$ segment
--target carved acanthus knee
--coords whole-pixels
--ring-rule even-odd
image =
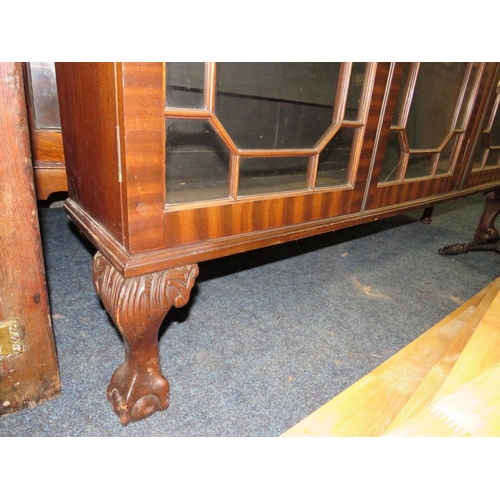
[[[158,357],[158,330],[164,318],[172,306],[181,307],[187,303],[198,272],[198,265],[192,264],[131,278],[124,278],[101,253],[97,252],[94,258],[94,284],[104,306],[114,321],[125,341],[126,352],[125,361],[115,372],[108,388],[108,398],[123,424],[144,418],[159,410],[167,409],[169,390],[168,382],[161,373]]]

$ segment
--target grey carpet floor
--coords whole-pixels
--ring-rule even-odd
[[[94,291],[91,276],[92,247],[82,238],[60,208],[39,207],[49,292],[63,391],[57,399],[0,419],[0,436],[278,436],[384,361],[455,309],[498,276],[499,256],[493,252],[472,253],[459,256],[439,256],[438,248],[451,243],[470,241],[484,206],[482,194],[437,206],[430,227],[419,222],[420,211],[291,243],[200,264],[200,274],[187,307],[169,312],[160,332],[160,362],[171,387],[170,408],[143,421],[121,426],[104,394],[111,375],[123,359],[123,343]]]

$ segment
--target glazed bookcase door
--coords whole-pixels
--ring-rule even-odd
[[[257,232],[354,213],[360,210],[367,177],[371,148],[374,139],[382,95],[386,84],[388,65],[373,63],[165,63],[163,67],[165,96],[164,115],[165,137],[164,178],[164,244],[169,247]],[[182,227],[183,231],[170,231],[169,227]]]
[[[458,189],[463,173],[461,160],[465,142],[466,131],[485,73],[485,63],[392,63],[383,106],[378,139],[372,161],[372,174],[365,208],[370,209],[407,203],[447,193]]]
[[[467,166],[467,173],[464,179],[463,187],[468,188],[478,186],[485,186],[497,182],[500,178],[500,64],[491,64],[490,78],[484,80],[484,99],[477,106],[481,112],[475,122],[470,128],[472,137],[469,142],[470,146],[466,156]]]

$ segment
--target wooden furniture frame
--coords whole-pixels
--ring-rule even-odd
[[[498,63],[469,63],[463,67],[464,77],[458,87],[451,131],[438,146],[421,149],[401,148],[405,155],[427,155],[433,166],[425,177],[412,178],[404,175],[408,159],[391,182],[380,181],[390,132],[411,135],[406,130],[420,64],[411,63],[403,92],[403,65],[399,63],[366,63],[356,118],[347,119],[345,112],[353,63],[341,63],[331,122],[310,148],[248,148],[235,141],[217,110],[218,64],[206,62],[202,106],[185,108],[168,106],[165,63],[57,63],[56,69],[69,194],[65,207],[70,217],[98,250],[94,262],[94,282],[104,304],[125,339],[126,359],[112,377],[107,396],[123,424],[143,418],[168,406],[168,383],[161,373],[157,348],[157,330],[169,309],[186,303],[198,272],[199,262],[363,223],[481,191],[488,191],[500,186],[500,165],[496,165],[478,180],[471,178],[471,144],[477,135],[500,73]],[[204,121],[224,144],[229,156],[227,197],[169,204],[169,166],[167,158],[170,137],[166,124],[170,120]],[[244,195],[240,193],[242,165],[248,158],[282,159],[293,157],[307,158],[305,185],[299,189]],[[343,181],[326,186],[317,182],[322,153],[343,127],[352,130],[352,143]],[[403,119],[392,125],[397,105]],[[446,168],[437,165],[446,156]]]
[[[37,199],[42,200],[47,200],[51,194],[58,192],[64,192],[68,191],[65,167],[65,162],[56,91],[54,63],[46,62],[24,63],[24,80],[27,98],[26,102],[28,114],[28,122],[30,134],[31,151]],[[38,109],[40,102],[44,105],[42,111]]]

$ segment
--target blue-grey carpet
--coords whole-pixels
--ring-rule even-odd
[[[91,274],[92,249],[59,208],[39,207],[50,297],[63,391],[57,399],[0,419],[0,436],[278,436],[416,338],[497,277],[500,256],[493,252],[471,253],[459,256],[440,256],[436,250],[444,245],[471,240],[485,203],[482,194],[437,206],[430,227],[419,222],[420,211],[300,241],[200,264],[200,274],[187,307],[171,311],[161,329],[160,352],[161,367],[171,386],[170,408],[143,421],[121,426],[104,394],[112,373],[123,360],[123,343],[94,291]]]

